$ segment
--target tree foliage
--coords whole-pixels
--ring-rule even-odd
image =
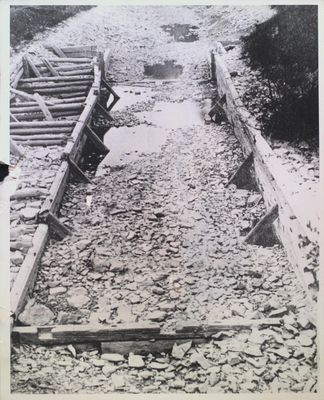
[[[93,7],[91,6],[10,6],[10,43],[13,47],[18,45],[22,40],[31,40],[35,34],[55,25],[60,22],[82,11]]]
[[[268,20],[255,26],[254,30],[247,36],[242,38],[243,42],[243,57],[252,69],[259,71],[267,86],[267,99],[265,103],[261,120],[265,134],[286,139],[303,139],[318,136],[318,15],[317,6],[285,5],[287,6],[272,6],[277,12]]]

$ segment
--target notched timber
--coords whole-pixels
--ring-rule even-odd
[[[255,191],[259,191],[254,177],[253,171],[253,167],[254,157],[252,151],[248,156],[232,175],[227,183],[225,187],[227,187],[232,184],[235,184],[237,188],[241,189],[245,189]]]
[[[83,172],[79,167],[72,159],[69,155],[67,159],[71,170],[72,175],[78,180],[82,182],[89,183],[91,183],[91,181]]]
[[[85,127],[85,133],[87,137],[92,143],[97,150],[102,154],[108,154],[109,152],[110,151],[90,127],[91,126],[87,125]]]

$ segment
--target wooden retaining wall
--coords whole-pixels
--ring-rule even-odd
[[[224,99],[223,107],[237,137],[240,142],[245,158],[252,154],[254,163],[254,169],[257,183],[268,210],[278,205],[278,217],[274,222],[275,229],[300,280],[314,311],[316,310],[315,303],[317,298],[318,284],[318,272],[312,262],[312,254],[318,253],[319,239],[319,208],[312,196],[307,193],[301,191],[278,157],[274,153],[270,146],[262,136],[259,130],[255,128],[255,121],[243,105],[235,88],[222,56],[226,52],[221,43],[217,43],[216,52],[212,54],[211,66],[212,70],[212,76],[216,81],[219,96]],[[316,320],[315,314],[312,320]]]

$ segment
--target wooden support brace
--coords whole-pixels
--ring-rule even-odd
[[[91,183],[91,181],[83,172],[79,167],[72,159],[69,155],[68,157],[68,162],[71,169],[71,172],[75,177],[76,178],[82,182],[89,183]]]
[[[10,88],[10,92],[16,95],[26,99],[29,100],[30,100],[36,103],[36,101],[33,95],[27,93],[23,91],[12,88]]]
[[[273,238],[269,236],[274,234],[271,224],[279,217],[279,210],[278,205],[274,205],[271,209],[264,217],[262,217],[256,225],[249,233],[245,238],[244,241],[249,244],[259,245],[266,246],[273,242]]]
[[[65,58],[66,56],[66,55],[62,50],[62,49],[56,46],[52,45],[50,46],[57,55],[57,56]]]
[[[106,109],[98,103],[96,103],[97,110],[106,118],[109,120],[107,121],[113,121],[113,118],[112,117]]]
[[[59,73],[58,72],[53,66],[47,59],[43,58],[42,60],[43,62],[46,66],[53,76],[59,76]]]
[[[88,138],[100,153],[104,154],[108,154],[110,150],[105,146],[105,145],[93,131],[89,126],[90,125],[86,125],[85,128],[85,134],[86,134]]]
[[[120,97],[113,89],[104,78],[103,80],[102,78],[102,82],[103,84],[113,96],[114,98],[113,100],[107,109],[109,111],[111,110],[118,101],[120,98]]]
[[[51,212],[49,212],[46,219],[49,226],[55,233],[59,238],[63,239],[67,236],[72,234],[72,232]]]
[[[20,121],[15,117],[13,113],[10,112],[10,117],[13,121],[18,122]]]
[[[33,72],[36,77],[40,77],[41,75],[39,71],[35,65],[32,61],[28,56],[25,56],[25,58],[30,68]]]
[[[21,155],[22,157],[22,152],[20,150],[18,146],[15,142],[14,140],[10,139],[10,152],[15,155],[20,157]]]
[[[42,111],[44,115],[46,120],[49,121],[53,121],[54,119],[51,113],[45,103],[45,102],[41,96],[37,93],[36,94],[35,92],[34,97]]]
[[[227,187],[231,184],[235,184],[238,188],[243,189],[247,188],[250,189],[251,187],[252,178],[250,173],[250,169],[253,163],[253,153],[250,153],[248,156],[238,168],[235,172],[230,178],[225,187]]]

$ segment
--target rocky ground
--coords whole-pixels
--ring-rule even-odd
[[[234,38],[249,27],[249,23],[268,15],[269,10],[262,6],[254,15],[251,9],[215,7],[128,7],[104,9],[98,7],[69,20],[50,32],[43,33],[29,46],[36,51],[41,43],[91,44],[112,48],[110,79],[116,81],[115,90],[130,100],[113,112],[114,125],[104,138],[112,151],[101,164],[96,175],[90,172],[92,185],[70,183],[60,214],[60,219],[72,229],[73,235],[61,241],[51,240],[42,259],[32,299],[19,319],[24,324],[115,323],[148,320],[158,322],[165,333],[172,330],[176,322],[191,319],[204,323],[235,317],[244,318],[281,317],[282,326],[248,331],[233,331],[218,334],[207,343],[199,345],[186,344],[181,355],[176,349],[170,354],[149,354],[144,356],[103,354],[94,346],[14,346],[12,353],[12,391],[22,393],[102,393],[116,391],[133,393],[154,392],[184,392],[191,393],[242,392],[315,391],[317,382],[316,330],[309,320],[309,310],[305,296],[281,246],[259,247],[243,243],[244,236],[266,210],[261,197],[257,192],[224,186],[243,158],[239,144],[226,121],[216,125],[206,116],[215,92],[210,84],[206,57],[214,39],[209,37],[206,23],[217,27],[219,38]],[[199,40],[175,42],[169,32],[160,26],[176,24],[192,24],[191,32],[198,32]],[[122,135],[139,137],[132,149],[116,146],[113,137],[117,130]],[[144,76],[145,67],[160,63],[150,76]],[[154,76],[157,71],[166,75],[163,82]],[[178,75],[176,80],[166,81],[171,72]],[[120,151],[120,156],[114,158],[114,152]]]

